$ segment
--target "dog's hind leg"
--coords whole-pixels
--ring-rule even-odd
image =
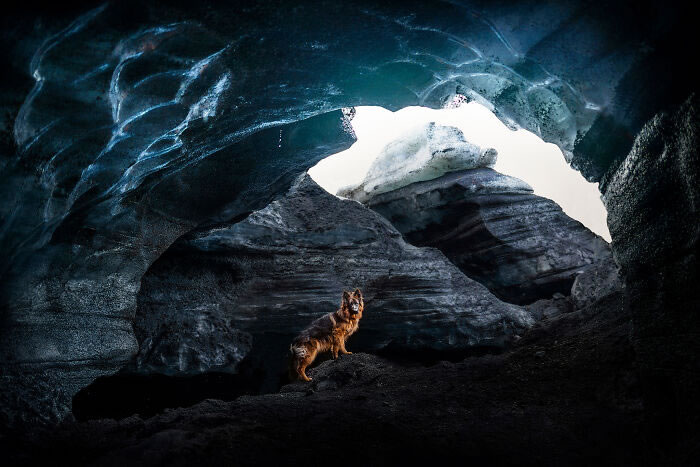
[[[298,377],[302,380],[308,382],[313,379],[306,375],[306,369],[314,360],[316,356],[317,352],[316,348],[305,347],[306,351],[304,355],[299,357],[297,364],[296,369]]]
[[[311,361],[305,361],[307,360],[300,362],[300,364],[298,368],[298,375],[301,380],[308,382],[312,381],[312,378],[306,375],[306,368],[310,365]]]

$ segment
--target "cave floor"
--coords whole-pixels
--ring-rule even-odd
[[[645,464],[641,404],[633,350],[629,339],[631,323],[622,306],[621,293],[612,294],[587,308],[542,321],[506,353],[467,358],[455,363],[443,361],[431,365],[399,363],[368,354],[353,354],[322,363],[310,372],[314,382],[286,384],[278,394],[243,396],[231,402],[207,400],[187,408],[169,409],[145,420],[136,415],[123,419],[65,423],[58,429],[5,440],[10,461],[22,464],[45,460],[60,464],[129,465],[192,465],[341,464],[387,465],[455,460],[498,465],[634,465]]]

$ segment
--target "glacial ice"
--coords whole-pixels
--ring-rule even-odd
[[[613,159],[598,138],[632,134],[665,102],[659,87],[650,82],[668,74],[678,81],[681,73],[654,73],[648,62],[641,63],[639,34],[623,42],[609,39],[598,25],[616,29],[620,19],[575,1],[554,10],[550,4],[443,2],[438,9],[428,2],[393,2],[385,4],[354,1],[325,3],[322,9],[314,2],[263,2],[244,9],[232,4],[202,5],[163,3],[154,8],[132,9],[110,1],[70,22],[57,18],[48,19],[47,27],[8,31],[8,37],[17,36],[7,83],[28,81],[20,112],[2,105],[14,118],[13,140],[0,160],[0,274],[0,307],[4,326],[0,331],[0,363],[38,376],[37,364],[55,368],[46,385],[60,389],[66,398],[41,405],[49,416],[64,416],[73,393],[94,377],[117,370],[134,355],[133,317],[136,291],[147,268],[177,239],[201,223],[235,219],[259,208],[286,191],[294,177],[320,159],[350,146],[355,137],[344,129],[342,108],[377,104],[391,110],[420,105],[440,109],[459,95],[492,109],[503,122],[532,132],[585,161],[602,177]],[[33,377],[12,383],[14,400],[29,397],[27,404],[34,407]],[[592,124],[601,120],[602,108],[607,118],[585,145]],[[659,28],[656,21],[635,25],[635,30]],[[520,17],[529,17],[534,27],[521,27]]]
[[[459,128],[438,125],[432,121],[409,129],[382,149],[370,167],[361,183],[344,187],[338,190],[337,195],[343,197],[365,202],[378,194],[394,190],[415,182],[433,179],[452,171],[482,167],[491,167],[496,163],[497,151],[491,147],[485,149],[467,141]]]

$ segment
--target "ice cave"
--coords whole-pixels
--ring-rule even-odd
[[[694,18],[680,2],[488,1],[285,1],[73,0],[57,3],[29,0],[7,7],[1,20],[0,167],[0,443],[7,465],[289,465],[396,465],[470,463],[478,465],[694,465],[700,453],[700,301],[693,289],[699,282],[700,177],[697,79],[690,70],[695,54]],[[320,355],[309,366],[310,381],[298,380],[291,370],[310,350]]]

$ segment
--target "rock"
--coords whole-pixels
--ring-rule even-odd
[[[625,281],[625,301],[633,315],[633,343],[638,356],[645,405],[650,426],[649,439],[653,440],[653,448],[665,458],[683,459],[693,455],[691,446],[698,446],[700,428],[700,295],[697,290],[700,279],[700,150],[700,98],[695,93],[675,110],[658,114],[647,123],[636,139],[632,150],[609,180],[603,198],[608,210],[613,250]]]
[[[233,322],[212,310],[202,307],[190,310],[186,313],[162,316],[162,321],[157,323],[157,329],[152,330],[148,336],[140,342],[140,349],[137,355],[136,366],[143,373],[175,374],[180,376],[203,373],[210,371],[225,371],[236,372],[239,363],[250,352],[253,342],[252,335],[235,328]],[[169,300],[166,295],[162,299]]]
[[[455,127],[441,126],[432,122],[422,126],[408,130],[381,150],[367,172],[364,179],[359,185],[346,187],[339,189],[337,195],[365,203],[378,194],[395,190],[415,182],[434,179],[452,171],[482,167],[489,167],[495,164],[497,153],[493,148],[483,149],[466,141],[461,130]]]
[[[534,319],[539,320],[552,318],[563,313],[567,313],[572,311],[572,303],[570,297],[565,297],[560,294],[556,294],[550,299],[542,299],[524,306],[524,308],[530,312]]]
[[[355,201],[342,200],[326,192],[305,175],[285,196],[240,222],[224,224],[194,232],[176,244],[157,261],[143,278],[134,326],[140,346],[135,371],[182,375],[210,371],[234,371],[243,358],[276,378],[283,369],[289,344],[294,336],[315,317],[337,309],[342,290],[360,287],[365,295],[365,313],[358,332],[348,344],[348,349],[376,351],[382,349],[450,351],[477,346],[501,346],[513,335],[530,326],[534,320],[519,307],[501,302],[483,286],[465,276],[436,249],[410,246],[384,218]],[[253,336],[251,340],[231,339],[231,332]],[[190,355],[183,364],[179,356]]]
[[[574,307],[578,309],[588,306],[604,297],[622,290],[624,286],[619,273],[619,269],[612,256],[601,260],[589,267],[583,272],[577,275],[571,290],[571,299]]]
[[[385,217],[414,245],[437,247],[468,276],[484,284],[498,297],[509,302],[521,304],[531,303],[539,299],[548,299],[556,292],[569,295],[575,277],[595,263],[610,257],[610,250],[606,242],[592,233],[581,224],[565,215],[555,202],[533,195],[530,187],[524,182],[486,168],[449,173],[437,179],[413,184],[401,189],[379,195],[369,201],[368,206]]]
[[[280,389],[280,393],[304,393],[308,391],[317,392],[345,390],[366,386],[374,380],[385,379],[385,375],[393,373],[400,369],[389,360],[366,353],[359,352],[351,355],[341,356],[337,361],[325,361],[310,370],[310,374],[313,378],[312,382],[295,381],[285,385]],[[390,401],[382,400],[382,405],[387,406],[391,405]],[[381,396],[380,393],[374,396]]]

